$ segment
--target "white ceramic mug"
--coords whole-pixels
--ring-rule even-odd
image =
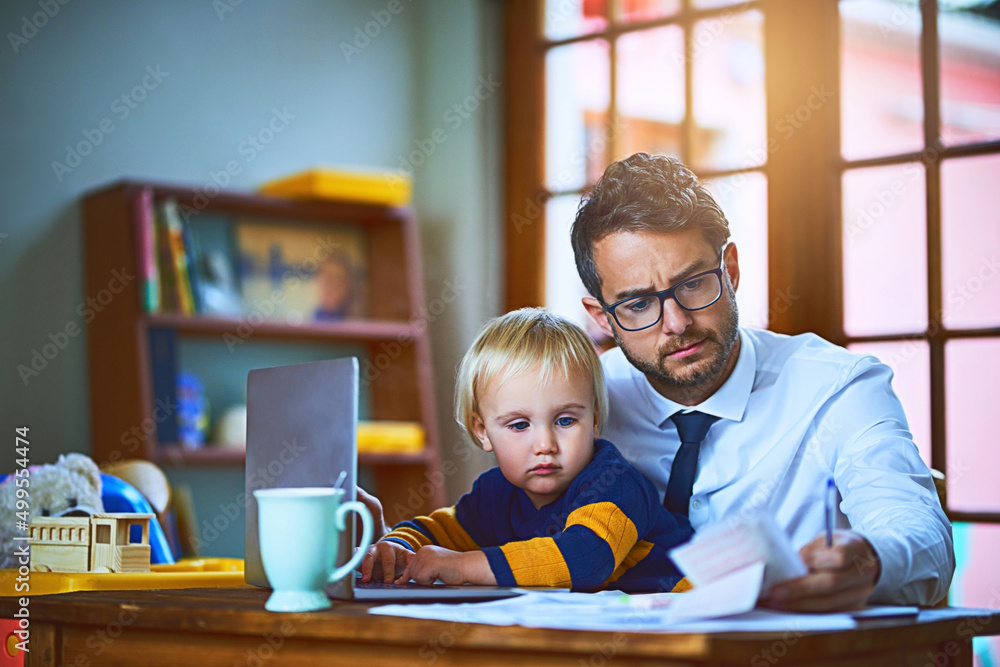
[[[273,591],[265,606],[270,611],[296,612],[329,608],[331,604],[324,590],[326,584],[337,581],[352,572],[364,556],[371,542],[373,521],[370,513],[360,501],[341,503],[344,493],[341,488],[302,488],[261,489],[253,492],[257,501],[260,551],[265,573]],[[351,559],[339,568],[335,567],[339,541],[339,531],[344,530],[346,514],[353,511],[361,515],[363,526],[361,544]]]

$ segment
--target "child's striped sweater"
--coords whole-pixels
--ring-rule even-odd
[[[483,550],[499,585],[564,587],[587,592],[606,588],[634,592],[684,590],[689,587],[667,555],[669,549],[688,540],[693,532],[687,517],[672,514],[662,506],[654,485],[627,461],[609,441],[596,440],[593,459],[558,499],[537,510],[524,492],[506,480],[498,467],[488,470],[476,480],[471,491],[460,498],[457,504],[399,524],[382,539],[394,541],[414,551],[429,544],[459,551]]]

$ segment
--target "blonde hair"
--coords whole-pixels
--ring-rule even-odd
[[[530,370],[540,371],[540,379],[544,384],[558,371],[567,379],[575,369],[590,375],[599,429],[603,428],[608,412],[608,401],[604,374],[592,341],[580,327],[566,319],[539,308],[523,308],[496,318],[487,323],[463,358],[458,369],[455,397],[455,418],[478,447],[483,445],[475,435],[473,427],[475,418],[480,416],[480,402],[484,389],[495,382],[502,381]]]

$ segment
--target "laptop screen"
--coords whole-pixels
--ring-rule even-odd
[[[359,363],[355,357],[309,363],[253,370],[249,372],[247,384],[247,411],[245,578],[250,585],[268,586],[260,557],[256,502],[252,491],[269,488],[331,487],[343,470],[348,474],[342,485],[346,492],[345,501],[355,498]],[[338,565],[346,562],[353,552],[354,538],[354,521],[348,521],[349,529],[341,532],[338,553]],[[330,595],[341,598],[351,598],[352,577],[346,577],[327,589]]]

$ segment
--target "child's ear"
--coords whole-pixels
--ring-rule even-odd
[[[472,428],[474,436],[479,440],[485,452],[492,452],[493,448],[490,442],[486,431],[485,424],[479,415],[474,415],[472,421]]]
[[[595,408],[593,428],[593,434],[595,441],[599,437],[600,433],[600,416]]]

